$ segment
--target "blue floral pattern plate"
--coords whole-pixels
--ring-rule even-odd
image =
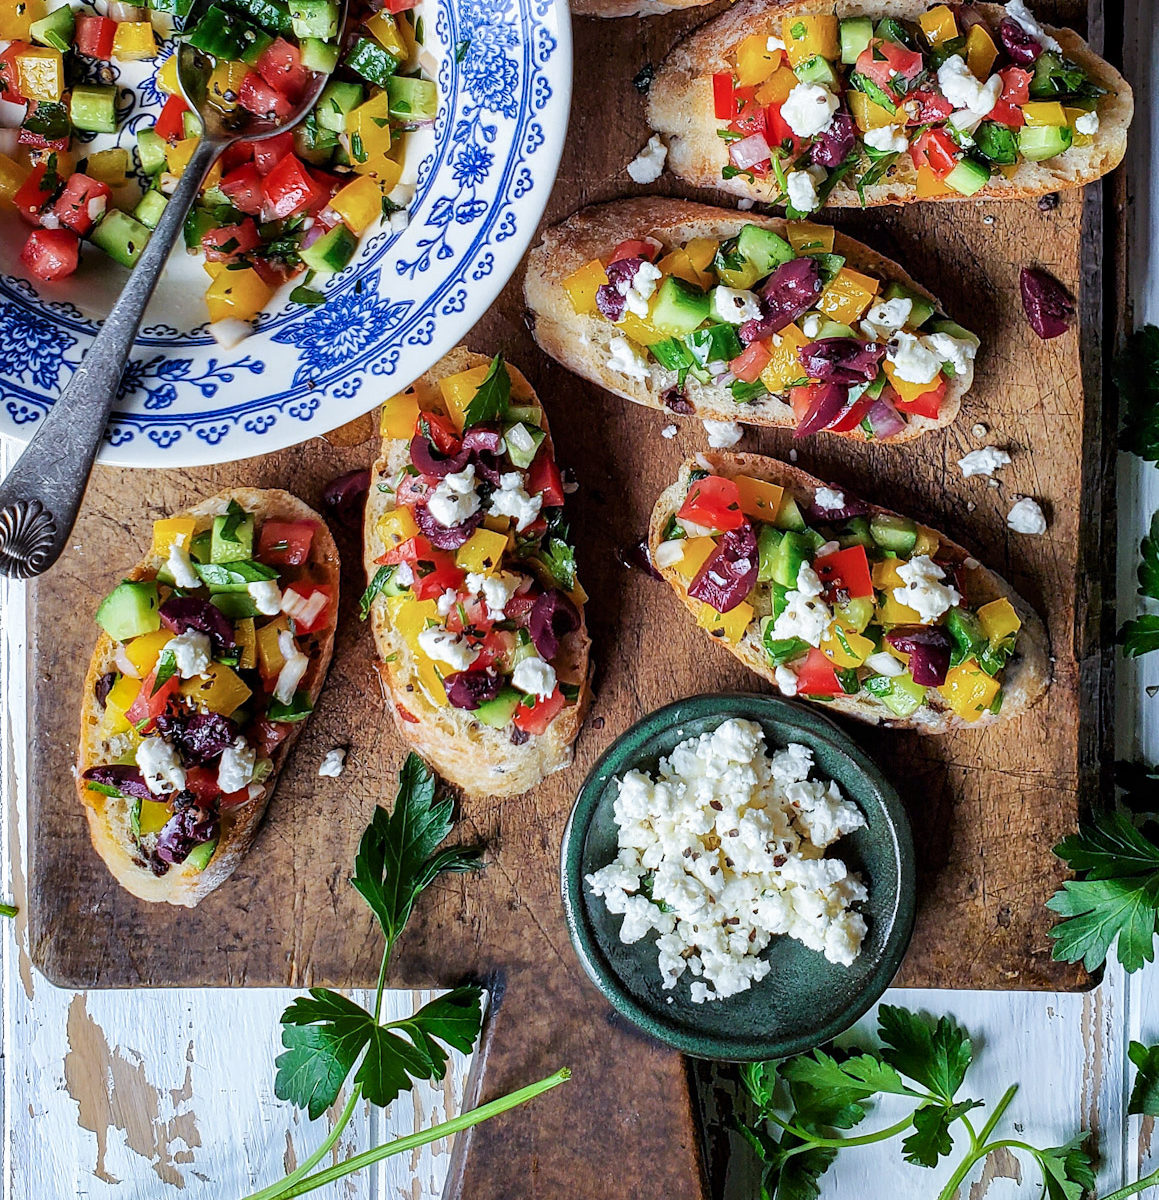
[[[208,332],[203,296],[208,282],[199,258],[175,251],[142,326],[100,459],[108,464],[176,467],[231,461],[292,445],[350,421],[412,381],[442,356],[483,314],[512,274],[536,228],[555,178],[566,130],[571,88],[570,26],[566,0],[423,0],[426,49],[437,64],[441,112],[432,130],[411,135],[404,176],[415,185],[408,226],[394,231],[386,224],[366,235],[352,264],[320,284],[328,303],[313,309],[291,302],[285,287],[258,320],[255,334],[229,351],[217,345]],[[0,431],[27,441],[80,360],[125,276],[122,270],[90,248],[77,275],[60,283],[32,285],[22,277],[18,256],[23,237],[18,216],[0,213]],[[152,125],[163,102],[151,80],[160,59],[150,64],[99,64],[105,80],[121,85],[119,141],[131,149],[138,127]]]

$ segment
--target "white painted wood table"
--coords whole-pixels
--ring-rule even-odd
[[[2,1200],[128,1200],[180,1193],[192,1200],[232,1200],[277,1179],[309,1153],[327,1131],[327,1120],[309,1123],[272,1095],[280,1013],[294,993],[280,990],[192,990],[71,993],[54,988],[29,964],[23,913],[2,928]],[[1002,1126],[1043,1147],[1065,1141],[1084,1127],[1096,1132],[1103,1193],[1154,1169],[1151,1122],[1126,1118],[1128,1039],[1159,1041],[1159,972],[1152,968],[1130,978],[1112,966],[1097,989],[1083,994],[890,991],[888,1001],[953,1015],[973,1032],[978,1052],[967,1093],[995,1102],[1010,1082],[1023,1084]],[[1159,195],[1151,164],[1159,162],[1159,41],[1151,0],[1128,0],[1127,75],[1135,85],[1138,108],[1127,164],[1132,195],[1128,219],[1135,323],[1159,322]],[[23,906],[26,853],[23,599],[19,588],[0,579],[0,786],[5,819],[0,824],[0,858],[6,871],[5,889]],[[847,1152],[825,1179],[823,1196],[863,1200],[932,1196],[948,1174],[905,1166],[891,1144]],[[458,1112],[467,1063],[459,1056],[442,1088],[421,1087],[383,1115],[362,1110],[333,1151],[336,1160]],[[443,1143],[318,1191],[319,1200],[419,1200],[440,1195],[450,1148]],[[1159,504],[1159,471],[1123,456],[1120,465],[1119,592],[1123,618],[1134,609],[1134,558],[1141,530]],[[1144,688],[1159,683],[1159,655],[1141,663],[1119,665],[1118,754],[1159,761],[1159,727]],[[962,1192],[962,1200],[1039,1195],[1037,1169],[1004,1153],[994,1156]],[[389,993],[387,1015],[405,1014],[417,1001],[412,993]],[[0,444],[0,462],[11,462],[13,447]]]

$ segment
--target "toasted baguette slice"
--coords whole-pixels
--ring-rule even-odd
[[[975,729],[1012,719],[1034,704],[1045,692],[1052,678],[1048,634],[1040,617],[1000,576],[977,563],[964,548],[939,533],[938,561],[960,564],[966,575],[970,604],[975,607],[1000,598],[1009,599],[1021,621],[1015,653],[1007,662],[1002,677],[1003,701],[998,715],[988,713],[968,723],[951,710],[936,687],[927,690],[927,701],[908,718],[899,718],[880,701],[862,691],[852,695],[837,695],[825,704],[826,711],[844,714],[872,724],[912,729],[925,734],[941,734],[956,729]],[[684,583],[674,566],[661,566],[664,555],[656,556],[670,521],[683,504],[693,470],[699,469],[727,477],[746,475],[780,486],[804,509],[811,505],[822,482],[796,468],[772,458],[751,454],[708,453],[683,463],[678,480],[661,494],[652,512],[649,530],[649,546],[652,560],[691,613],[699,615],[701,602],[689,596]],[[762,613],[759,609],[738,643],[732,646],[720,639],[746,666],[772,683],[778,682],[762,646],[759,622]],[[870,515],[890,512],[880,507],[869,505]]]
[[[221,811],[221,830],[216,850],[203,871],[184,864],[172,865],[163,876],[156,876],[135,849],[131,826],[134,803],[131,799],[106,796],[86,788],[82,773],[91,767],[117,761],[121,752],[116,735],[108,736],[103,711],[95,696],[98,679],[117,667],[118,643],[102,632],[86,675],[82,703],[76,786],[88,820],[92,844],[122,887],[142,900],[193,907],[230,876],[252,844],[282,768],[305,722],[289,725],[290,732],[272,751],[273,768],[256,799]],[[339,595],[339,555],[329,529],[319,515],[299,499],[282,490],[239,488],[222,492],[177,515],[196,518],[198,532],[211,527],[214,517],[225,513],[231,500],[256,517],[258,526],[264,521],[311,522],[316,524],[308,565],[295,569],[314,582],[334,589],[328,623],[316,632],[298,638],[311,663],[299,686],[316,702],[326,678],[332,654]],[[153,579],[164,562],[151,552],[123,578],[131,580]]]
[[[370,621],[380,659],[379,671],[392,699],[391,710],[399,735],[419,752],[443,778],[469,794],[502,797],[520,794],[536,786],[546,775],[571,765],[573,744],[591,701],[589,654],[590,644],[580,602],[580,628],[561,639],[559,655],[554,660],[559,677],[579,686],[578,700],[562,709],[542,734],[514,740],[512,726],[497,728],[478,722],[470,711],[434,703],[420,681],[414,651],[391,621],[387,604],[380,595],[371,604]],[[364,560],[368,582],[379,569],[377,561],[387,550],[379,528],[379,519],[394,507],[392,485],[410,461],[410,439],[389,437],[383,439],[380,455],[373,468],[365,519]],[[458,346],[406,391],[417,394],[423,411],[447,412],[438,380],[490,363],[485,357]],[[513,401],[523,406],[540,404],[526,378],[508,363]]]
[[[730,58],[747,35],[779,35],[782,21],[799,14],[834,13],[841,17],[864,15],[915,20],[931,6],[922,0],[890,0],[886,3],[866,3],[855,0],[796,0],[787,4],[769,0],[741,0],[733,8],[702,26],[670,53],[650,88],[647,113],[650,125],[668,144],[667,168],[690,183],[765,202],[773,202],[780,192],[775,175],[752,181],[741,175],[723,180],[721,171],[729,162],[727,143],[717,134],[720,123],[714,116],[712,74],[731,69]],[[1005,199],[1035,197],[1094,181],[1115,168],[1124,156],[1133,107],[1132,90],[1123,77],[1072,30],[1043,26],[1059,43],[1065,56],[1083,68],[1108,94],[1098,101],[1099,128],[1090,145],[1070,148],[1061,156],[1041,162],[1020,162],[1009,177],[997,171],[987,185],[970,197],[953,192],[925,199],[948,200]],[[917,202],[916,171],[908,154],[902,154],[886,177],[865,189],[865,206]],[[848,176],[834,187],[826,202],[831,207],[863,205],[852,180]],[[1002,5],[983,3],[968,7],[994,31],[1005,14]]]
[[[585,208],[544,234],[543,242],[529,253],[523,290],[538,344],[567,368],[616,395],[651,408],[720,421],[735,421],[758,426],[794,428],[798,422],[786,398],[771,394],[751,403],[737,403],[727,386],[703,385],[690,375],[674,409],[664,399],[677,382],[677,374],[652,361],[648,378],[638,380],[609,367],[611,341],[624,333],[599,313],[578,315],[562,283],[570,274],[595,258],[606,259],[621,241],[651,236],[662,242],[665,252],[694,238],[726,239],[735,236],[744,225],[755,224],[785,236],[787,223],[782,219],[739,213],[682,200],[642,197]],[[837,231],[833,250],[845,257],[852,268],[908,287],[938,305],[938,300],[894,262]],[[910,415],[905,429],[881,442],[903,442],[952,422],[973,379],[972,366],[949,381],[936,419]],[[859,430],[840,435],[866,440]]]

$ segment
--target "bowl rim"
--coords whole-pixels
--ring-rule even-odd
[[[570,940],[584,971],[614,1009],[646,1033],[692,1057],[723,1061],[747,1062],[783,1058],[826,1044],[854,1025],[882,996],[896,975],[911,940],[916,912],[916,870],[911,826],[900,797],[877,764],[828,715],[774,695],[733,691],[721,693],[701,693],[672,702],[646,714],[615,738],[592,767],[579,790],[562,834],[560,888]],[[891,848],[897,867],[898,885],[892,897],[892,920],[889,935],[861,992],[841,1012],[810,1033],[788,1037],[729,1037],[695,1031],[683,1022],[673,1021],[639,1002],[600,952],[584,910],[582,864],[584,844],[596,809],[611,779],[629,768],[644,726],[652,727],[660,717],[670,726],[708,716],[753,718],[765,728],[771,723],[796,727],[825,742],[874,787],[891,839]]]

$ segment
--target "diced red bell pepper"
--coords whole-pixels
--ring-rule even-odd
[[[250,143],[243,143],[250,148],[250,155],[260,175],[265,176],[284,158],[293,151],[293,134],[288,131]]]
[[[318,185],[311,177],[299,159],[293,155],[287,155],[264,177],[263,188],[266,201],[274,217],[282,219],[307,209],[323,195]]]
[[[543,507],[561,506],[564,502],[564,491],[560,471],[547,444],[540,448],[533,461],[528,475],[527,490],[529,495],[541,495]]]
[[[428,557],[433,550],[428,541],[423,536],[417,536],[398,543],[389,549],[374,561],[379,565],[394,565],[405,562],[412,563],[423,557]]]
[[[312,617],[307,617],[291,612],[295,634],[308,634],[323,628],[329,620],[333,601],[333,586],[325,584],[292,583],[283,593],[283,610],[295,604],[294,596],[309,603],[316,596],[324,596],[326,601]],[[285,602],[286,596],[291,599],[288,607]]]
[[[159,137],[170,143],[174,143],[184,138],[184,114],[189,111],[189,106],[182,97],[174,95],[167,99],[155,124],[154,131]]]
[[[756,133],[767,133],[766,110],[755,98],[756,89],[752,87],[736,88],[735,95],[737,106],[735,115],[729,126],[731,130],[746,136]]]
[[[420,412],[416,422],[415,431],[429,439],[439,453],[445,456],[454,456],[461,449],[461,440],[457,430],[448,417],[433,412]]]
[[[170,698],[177,692],[181,678],[175,674],[154,691],[156,683],[156,667],[142,682],[138,695],[126,712],[126,720],[141,732],[146,732],[151,729],[157,717],[164,712]]]
[[[718,476],[710,475],[693,483],[683,504],[677,515],[681,518],[703,527],[725,531],[740,527],[746,519],[741,509],[739,489],[733,480]]]
[[[412,593],[417,600],[436,599],[449,589],[458,591],[465,578],[464,572],[456,565],[453,556],[445,552],[433,551],[434,569],[424,574],[416,569],[414,582],[411,586]]]
[[[244,77],[239,89],[239,102],[242,107],[255,115],[274,121],[283,121],[290,116],[294,108],[292,100],[272,86],[258,72],[250,70]]]
[[[384,7],[388,13],[395,14],[412,9],[416,6],[418,0],[386,0]]]
[[[87,235],[107,209],[111,193],[110,186],[79,171],[70,176],[61,195],[57,200],[52,211],[63,226],[82,236]]]
[[[14,102],[24,102],[25,98],[19,88],[19,69],[16,61],[18,57],[29,49],[29,43],[14,40],[0,55],[0,91],[5,99]]]
[[[907,125],[916,126],[926,124],[935,124],[945,120],[953,111],[953,105],[941,93],[920,89],[906,95],[906,103],[915,102],[920,106],[915,114],[907,117]]]
[[[991,110],[987,117],[988,120],[1004,125],[1010,128],[1021,128],[1025,123],[1025,117],[1021,109],[1016,105],[1000,99]]]
[[[731,71],[716,72],[713,76],[714,113],[715,119],[727,121],[731,120],[736,114],[736,108],[734,94],[734,77]]]
[[[26,146],[32,149],[52,151],[63,153],[69,149],[71,142],[71,133],[61,138],[49,139],[40,134],[22,125],[17,136],[18,144]],[[34,112],[39,102],[34,101],[29,104],[29,115]]]
[[[45,179],[47,168],[43,163],[35,166],[13,197],[13,203],[24,218],[34,225],[39,224],[39,215],[43,208],[53,197],[56,185],[55,176],[47,184]]]
[[[312,522],[291,522],[268,520],[263,523],[259,535],[257,559],[265,564],[275,566],[298,566],[307,563],[316,525]]]
[[[545,732],[552,719],[561,711],[565,704],[565,699],[558,685],[551,695],[545,699],[537,699],[533,707],[529,707],[521,703],[517,708],[512,719],[517,728],[529,734],[540,735]]]
[[[844,413],[840,416],[827,427],[830,432],[847,432],[856,428],[864,418],[874,403],[873,399],[864,395],[847,407]]]
[[[207,261],[227,261],[257,248],[261,243],[261,238],[253,221],[248,216],[240,223],[209,230],[203,234],[201,246]]]
[[[77,52],[84,56],[97,59],[106,60],[111,59],[117,22],[107,17],[77,13],[75,21],[74,44]]]
[[[811,648],[802,665],[793,667],[797,674],[797,694],[801,696],[832,696],[841,694],[842,690],[832,663],[820,649]]]
[[[79,240],[76,234],[67,229],[36,229],[31,232],[21,252],[21,260],[35,277],[47,281],[54,281],[67,277],[76,271],[79,259]]]
[[[939,179],[943,178],[956,167],[958,160],[958,148],[948,132],[942,128],[928,130],[910,145],[910,154],[915,167],[927,166]]]
[[[618,244],[609,258],[609,264],[626,258],[640,257],[650,261],[654,260],[658,253],[658,248],[650,242],[637,239],[627,239]]]
[[[1003,88],[999,99],[1015,106],[1029,102],[1029,85],[1034,73],[1015,66],[1008,66],[998,72],[1003,81]]]
[[[937,417],[946,391],[947,383],[945,376],[940,374],[936,383],[931,389],[908,402],[903,402],[895,396],[894,401],[895,405],[899,411],[906,414],[927,417],[932,419]]]
[[[754,341],[738,356],[729,363],[729,369],[736,378],[746,382],[754,382],[759,376],[771,359],[771,353],[765,343],[758,341]]]
[[[244,213],[254,216],[260,215],[264,202],[264,196],[262,188],[262,178],[253,162],[249,162],[222,176],[219,185],[220,189],[230,200],[234,207]]]
[[[781,105],[769,105],[765,111],[766,123],[765,135],[770,147],[774,149],[779,147],[787,150],[792,157],[797,157],[804,140],[795,135],[781,114]]]
[[[257,71],[268,84],[282,94],[295,101],[303,95],[312,80],[312,72],[301,66],[300,48],[279,36],[263,51],[256,64]]]
[[[850,598],[872,597],[874,593],[871,571],[865,547],[860,544],[815,558],[813,568],[831,596],[840,590],[846,592]]]

